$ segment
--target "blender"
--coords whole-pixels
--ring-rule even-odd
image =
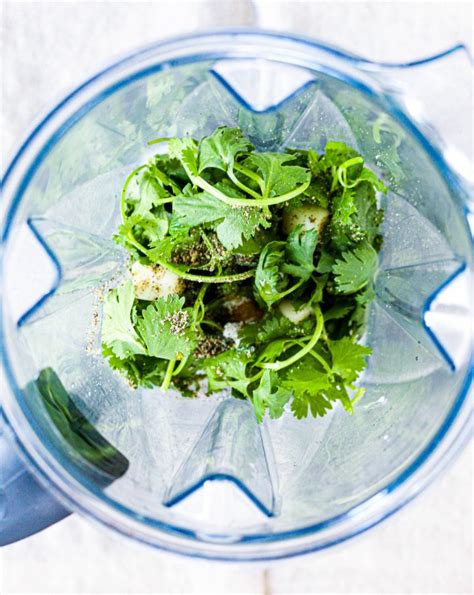
[[[423,60],[397,65],[375,63],[305,38],[241,28],[190,36],[151,45],[115,63],[70,92],[34,129],[11,161],[3,180],[2,223],[2,417],[0,423],[0,543],[7,544],[44,528],[75,511],[142,543],[188,555],[229,560],[275,559],[321,549],[355,536],[390,515],[421,491],[457,454],[470,435],[471,340],[469,331],[473,251],[469,222],[469,198],[472,191],[471,60],[463,45]],[[328,140],[342,141],[355,148],[390,189],[384,199],[384,239],[365,339],[374,352],[361,382],[367,392],[350,417],[338,407],[323,419],[296,420],[290,414],[257,425],[250,403],[223,394],[186,399],[174,391],[132,389],[110,369],[100,353],[101,291],[119,280],[125,269],[125,252],[111,240],[120,218],[119,197],[125,176],[154,153],[146,142],[157,137],[186,136],[201,138],[221,125],[238,126],[259,150],[280,151],[290,147],[322,151]]]

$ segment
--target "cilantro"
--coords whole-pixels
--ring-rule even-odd
[[[291,399],[292,395],[291,391],[279,385],[279,379],[276,373],[269,370],[265,370],[258,386],[252,393],[252,399],[257,421],[262,422],[266,409],[268,409],[271,418],[279,418],[283,413],[285,404]]]
[[[371,354],[371,349],[367,347],[354,343],[350,338],[345,337],[337,341],[329,341],[329,348],[332,358],[332,368],[333,372],[345,380],[346,383],[351,384],[357,379],[357,375],[365,368],[366,364],[365,358]]]
[[[114,239],[129,252],[134,284],[130,280],[109,291],[105,299],[102,329],[103,354],[112,368],[123,375],[133,387],[175,386],[184,396],[193,396],[204,379],[210,393],[227,390],[235,397],[251,401],[258,423],[267,415],[278,419],[288,410],[297,418],[323,416],[337,404],[350,413],[364,389],[354,387],[367,365],[370,349],[356,342],[364,330],[374,289],[383,212],[378,205],[378,193],[386,193],[387,187],[365,163],[363,156],[342,142],[329,141],[321,154],[312,149],[288,149],[283,153],[257,150],[240,129],[221,126],[199,141],[191,137],[156,139],[151,144],[167,141],[167,148],[130,173],[125,181],[120,202],[121,222]],[[168,86],[152,89],[146,101],[158,106],[161,97],[173,103]],[[394,133],[387,123],[375,121],[374,140]],[[277,141],[268,129],[268,148]],[[247,127],[261,125],[256,121],[249,122],[240,114]]]
[[[372,279],[375,273],[378,261],[375,249],[367,242],[363,242],[353,250],[348,250],[342,253],[342,258],[336,260],[333,270],[338,291],[342,293],[354,293],[365,287]]]
[[[260,297],[266,304],[270,305],[282,298],[285,294],[285,289],[287,285],[287,278],[281,270],[284,263],[285,251],[285,242],[269,242],[264,248],[260,256],[257,268],[255,282],[256,288]]]
[[[283,271],[295,277],[300,278],[306,281],[311,275],[314,270],[314,266],[313,259],[318,239],[318,235],[316,230],[304,230],[299,226],[289,234],[285,253],[288,260],[283,266]]]
[[[294,165],[288,165],[288,162],[294,161],[294,157],[290,154],[272,153],[253,153],[244,161],[244,165],[253,171],[257,173],[258,181],[263,197],[267,198],[272,196],[283,195],[292,191],[294,188],[307,182],[309,175],[307,169]]]
[[[261,253],[256,273],[255,284],[260,297],[266,304],[271,305],[296,290],[303,282],[308,280],[314,270],[313,258],[318,238],[317,230],[305,230],[300,225],[289,234],[286,242],[277,241],[268,243]],[[288,288],[289,276],[293,277],[299,281]]]
[[[230,387],[235,389],[244,396],[248,396],[249,377],[246,371],[250,358],[247,353],[231,349],[215,357],[209,359],[205,362],[205,366],[210,391],[218,391]]]
[[[259,226],[268,227],[269,223],[265,215],[260,210],[235,207],[230,206],[203,191],[197,194],[181,195],[173,202],[173,215],[177,224],[193,227],[205,224],[214,224],[218,238],[224,247],[229,250],[239,247],[245,239],[251,238]]]
[[[139,190],[139,199],[136,203],[134,209],[134,214],[144,216],[149,214],[154,206],[159,204],[160,199],[169,197],[169,195],[160,184],[157,178],[155,177],[148,170],[143,173],[140,181]]]
[[[166,298],[159,298],[144,310],[138,322],[138,330],[147,348],[148,355],[164,359],[175,359],[178,355],[187,356],[192,352],[196,345],[196,338],[190,322],[189,312],[182,308],[185,298],[178,298],[175,294]]]
[[[247,152],[254,148],[251,144],[243,135],[240,129],[223,127],[218,127],[213,134],[203,139],[199,148],[199,173],[210,167],[219,169],[225,172],[232,168],[236,157],[240,153]]]
[[[113,353],[119,358],[124,359],[134,354],[141,354],[145,353],[145,349],[140,341],[132,320],[135,316],[134,301],[134,288],[132,282],[129,281],[110,291],[105,298],[104,303],[104,316],[102,326],[102,340],[104,344],[108,345]]]

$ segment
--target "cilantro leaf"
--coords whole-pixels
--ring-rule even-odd
[[[168,153],[170,158],[179,160],[183,166],[188,175],[197,177],[199,176],[198,163],[198,150],[196,141],[188,137],[181,138],[173,138],[168,141]]]
[[[325,250],[323,249],[321,252],[316,269],[318,273],[322,274],[331,272],[335,262],[334,256]]]
[[[246,369],[250,361],[250,356],[245,352],[232,349],[211,358],[208,358],[204,363],[209,385],[209,390],[213,392],[228,388],[233,388],[245,396],[248,396],[248,387],[251,379],[247,376]]]
[[[314,270],[313,258],[318,240],[318,233],[315,229],[305,230],[302,226],[298,226],[288,236],[286,248],[286,256],[290,262],[286,262],[282,268],[283,272],[290,274],[295,277],[301,278],[306,281],[310,277]]]
[[[116,356],[110,347],[105,344],[103,345],[102,354],[106,357],[111,368],[117,371],[125,377],[131,386],[135,388],[141,386],[148,388],[161,385],[165,373],[166,361],[144,355],[136,355],[123,359]]]
[[[196,346],[196,334],[191,324],[188,311],[183,309],[184,299],[173,294],[165,298],[159,298],[146,308],[137,322],[138,331],[146,346],[148,355],[162,359],[174,360],[180,355],[185,357],[191,354]]]
[[[308,409],[314,417],[320,416],[324,416],[326,412],[332,408],[330,400],[325,397],[324,392],[330,385],[330,380],[327,373],[323,370],[318,369],[312,362],[303,361],[291,367],[287,373],[282,385],[293,393],[293,399],[291,404],[291,408],[295,416],[299,419],[308,416]]]
[[[324,393],[327,399],[331,401],[340,401],[347,412],[352,413],[353,411],[353,404],[348,394],[346,386],[343,383],[335,382],[330,385],[330,386]]]
[[[259,295],[264,302],[271,305],[280,299],[283,292],[287,284],[287,277],[282,273],[281,269],[284,261],[285,251],[285,242],[277,241],[267,243],[261,253],[257,267],[255,279],[255,285]]]
[[[277,373],[269,370],[265,370],[261,378],[258,387],[252,392],[252,400],[257,420],[260,423],[263,419],[266,410],[268,410],[271,418],[276,419],[283,415],[285,405],[290,399],[293,393],[282,386],[278,386],[279,380]]]
[[[353,342],[348,336],[336,341],[329,341],[329,348],[332,358],[332,368],[333,372],[343,378],[346,383],[353,383],[357,378],[360,372],[366,368],[366,357],[370,355],[372,351],[370,348]]]
[[[142,354],[146,353],[144,346],[141,343],[134,327],[132,320],[136,315],[134,304],[134,289],[131,281],[127,281],[116,288],[111,290],[106,296],[104,302],[102,330],[102,341],[118,358],[123,359],[135,354]]]
[[[269,197],[283,195],[293,190],[298,186],[308,181],[309,173],[307,169],[300,166],[286,164],[295,160],[295,158],[292,154],[270,153],[253,153],[243,161],[245,166],[257,172],[260,177],[260,187],[263,197]]]
[[[140,180],[139,187],[139,200],[135,203],[134,210],[134,215],[146,216],[149,215],[152,209],[160,199],[169,197],[170,195],[162,187],[158,181],[157,178],[152,175],[149,170],[145,170]]]
[[[246,152],[254,148],[243,135],[240,129],[222,126],[217,128],[210,136],[204,138],[200,143],[198,160],[200,173],[208,168],[216,168],[225,172],[232,167],[236,156],[240,153]]]
[[[344,143],[337,141],[331,141],[327,142],[322,160],[324,167],[339,167],[346,162],[353,158],[360,157],[359,153]]]
[[[330,383],[327,373],[323,370],[318,368],[310,362],[306,360],[296,365],[290,367],[283,382],[284,386],[291,390],[297,395],[301,396],[304,394],[311,395],[316,393],[329,387]]]
[[[342,259],[337,259],[335,264],[333,270],[338,291],[345,294],[357,292],[371,282],[377,269],[378,261],[376,250],[366,241],[360,244],[354,249],[343,252]]]
[[[177,197],[173,203],[173,212],[174,224],[192,227],[204,224],[214,224],[218,238],[226,249],[231,250],[241,246],[243,239],[250,239],[259,227],[266,227],[270,225],[264,213],[259,209],[253,209],[242,207],[232,207],[205,192],[194,193],[188,192]]]
[[[346,226],[350,224],[351,217],[356,211],[355,196],[357,191],[353,188],[344,188],[344,190],[333,199],[333,211],[332,224],[335,226]]]
[[[255,285],[262,300],[270,306],[290,293],[300,285],[302,281],[307,281],[310,277],[314,270],[313,257],[318,238],[317,230],[305,230],[299,226],[290,233],[286,242],[279,241],[269,242],[262,251],[258,262],[255,280]],[[288,274],[300,280],[299,282],[288,289]]]

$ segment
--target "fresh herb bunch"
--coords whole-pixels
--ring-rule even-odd
[[[129,251],[131,278],[109,292],[105,299],[102,332],[103,352],[112,367],[125,375],[132,386],[169,388],[172,384],[185,396],[194,396],[205,378],[209,393],[229,389],[235,397],[252,401],[259,422],[267,410],[272,418],[280,418],[288,402],[295,417],[322,416],[339,400],[348,412],[363,391],[354,384],[366,365],[370,349],[357,343],[364,329],[367,307],[374,295],[373,284],[381,244],[380,227],[384,213],[377,206],[376,193],[388,190],[355,150],[339,142],[328,142],[322,155],[313,150],[288,149],[285,153],[258,152],[237,128],[220,127],[199,142],[189,137],[160,139],[153,143],[167,143],[167,152],[156,154],[148,163],[131,172],[125,183],[121,198],[122,222],[114,239]]]

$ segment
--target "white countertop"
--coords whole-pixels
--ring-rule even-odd
[[[133,544],[73,516],[43,532],[0,551],[0,593],[248,593],[472,593],[472,447],[468,448],[448,471],[421,496],[383,524],[356,539],[328,551],[269,565],[224,565],[171,556]],[[3,164],[32,121],[72,86],[121,53],[157,39],[206,27],[255,24],[251,2],[222,1],[175,2],[4,2],[2,8],[2,154]],[[472,4],[451,2],[269,2],[261,1],[260,23],[269,28],[293,30],[375,59],[400,60],[426,56],[460,41],[472,43]]]

